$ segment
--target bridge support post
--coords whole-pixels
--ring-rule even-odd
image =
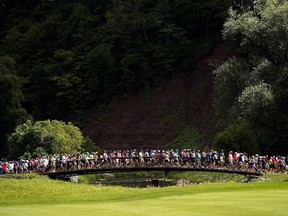
[[[159,180],[157,179],[153,179],[152,182],[153,187],[158,187],[159,185]]]
[[[58,175],[48,175],[49,178],[54,180],[58,179]]]
[[[166,181],[166,179],[168,175],[169,171],[165,170],[164,173],[164,178]]]

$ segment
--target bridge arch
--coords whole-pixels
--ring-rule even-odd
[[[237,174],[251,177],[252,176],[260,176],[263,174],[260,172],[250,171],[234,170],[230,169],[212,168],[205,168],[185,167],[115,167],[111,168],[107,168],[87,169],[70,170],[54,172],[49,172],[43,173],[43,175],[47,175],[49,178],[54,179],[61,179],[61,177],[66,176],[80,175],[93,174],[105,173],[122,172],[131,172],[150,171],[162,171],[165,173],[173,171],[178,172],[188,172],[192,171],[203,172],[211,172],[226,173]]]

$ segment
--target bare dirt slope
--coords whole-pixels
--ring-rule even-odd
[[[92,108],[88,113],[87,120],[83,129],[84,134],[89,135],[96,144],[98,146],[103,149],[152,148],[163,147],[176,138],[179,133],[181,125],[186,124],[196,126],[199,131],[203,136],[202,144],[209,144],[217,131],[216,122],[215,111],[213,107],[213,82],[212,69],[208,64],[209,61],[215,61],[219,63],[228,59],[231,55],[231,49],[227,43],[223,42],[214,47],[210,55],[201,58],[197,61],[196,70],[191,77],[180,73],[176,74],[169,79],[163,82],[153,93],[149,98],[144,98],[138,95],[136,95],[126,100],[112,102],[109,111],[101,112],[97,112]]]

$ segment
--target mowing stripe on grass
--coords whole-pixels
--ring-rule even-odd
[[[55,216],[59,215],[63,216],[68,215],[103,215],[108,216],[115,215],[119,216],[124,215],[150,216],[153,215],[162,216],[179,215],[183,216],[198,215],[228,216],[235,215],[239,216],[256,215],[269,215],[286,216],[287,214],[288,190],[276,190],[268,194],[266,190],[250,190],[248,191],[234,191],[224,192],[202,193],[178,196],[167,196],[156,198],[141,200],[135,200],[127,202],[123,202],[119,200],[106,202],[84,202],[80,203],[74,202],[70,204],[62,204],[28,205],[4,206],[0,207],[1,212],[0,215],[6,216],[10,215],[17,216],[30,215],[28,216],[51,215]]]

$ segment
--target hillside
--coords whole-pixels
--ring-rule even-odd
[[[169,79],[163,82],[148,98],[141,97],[141,95],[134,95],[133,97],[120,101],[114,100],[110,105],[108,111],[100,112],[93,108],[90,109],[87,114],[87,120],[84,124],[83,133],[89,135],[96,144],[98,146],[102,148],[118,148],[122,149],[131,148],[154,148],[163,147],[177,137],[179,133],[181,125],[185,124],[197,127],[198,131],[203,135],[201,142],[208,146],[217,131],[215,112],[213,105],[213,80],[212,69],[207,63],[211,61],[219,63],[228,59],[231,55],[231,50],[227,42],[223,42],[216,45],[209,54],[198,59],[195,72],[190,76],[181,73],[177,73]]]
[[[105,148],[161,147],[186,148],[207,148],[217,133],[214,145],[227,151],[231,149],[248,152],[258,152],[262,154],[277,154],[287,152],[288,138],[288,58],[287,27],[288,1],[255,1],[209,0],[182,1],[174,0],[165,1],[157,0],[123,1],[113,0],[97,1],[89,0],[85,1],[9,0],[0,5],[0,147],[0,158],[10,156],[17,159],[18,155],[11,155],[12,147],[9,137],[14,133],[17,126],[24,125],[26,121],[59,120],[72,122],[92,138],[96,145]],[[237,53],[238,58],[234,58],[227,62],[212,75],[212,70],[206,62],[220,62],[227,59],[232,53]],[[222,36],[225,41],[233,41],[236,50],[224,42],[218,44],[211,48],[211,42],[219,41]],[[217,109],[221,115],[221,119],[217,120],[213,106],[213,95],[217,95]],[[95,146],[89,141],[83,143],[83,149],[89,151]],[[23,146],[31,146],[30,138],[36,138],[31,135]],[[49,154],[54,152],[43,144],[44,150]]]
[[[9,146],[7,139],[17,126],[23,124],[28,118],[37,121],[52,119],[71,121],[76,124],[81,123],[90,104],[96,107],[90,110],[85,132],[92,135],[97,144],[103,146],[107,143],[132,143],[136,146],[140,144],[153,142],[158,145],[174,138],[180,126],[191,121],[186,120],[192,108],[186,98],[191,89],[182,85],[183,81],[189,79],[183,75],[176,75],[171,81],[167,80],[178,70],[188,75],[195,67],[195,58],[209,41],[219,40],[224,23],[228,15],[227,10],[234,2],[230,0],[172,1],[149,0],[141,1],[116,1],[112,0],[98,1],[69,1],[25,0],[27,1],[11,0],[2,2],[0,13],[0,80],[1,84],[0,111],[0,157],[9,155]],[[109,113],[95,113],[107,102],[113,101]],[[125,98],[134,94],[134,97],[122,102],[112,100],[115,98]],[[135,93],[145,89],[145,100]],[[180,108],[181,114],[175,119],[175,114]],[[159,86],[154,93],[150,92]],[[190,81],[185,82],[189,87]],[[147,91],[151,97],[147,98]]]

